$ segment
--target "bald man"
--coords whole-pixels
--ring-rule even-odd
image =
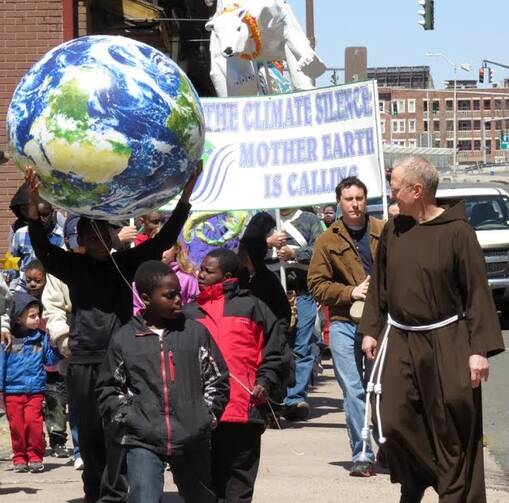
[[[401,503],[419,503],[426,488],[432,486],[438,494],[440,503],[486,503],[483,462],[482,431],[481,380],[488,378],[489,369],[488,358],[505,350],[500,327],[486,278],[484,258],[474,231],[467,221],[463,202],[449,208],[440,208],[434,200],[439,178],[436,169],[425,159],[409,156],[394,167],[391,180],[392,195],[399,205],[400,215],[390,219],[382,233],[360,329],[363,336],[362,349],[370,360],[380,353],[381,379],[372,389],[381,394],[380,415],[375,419],[392,482],[401,483]],[[384,355],[383,337],[387,337],[387,347]]]

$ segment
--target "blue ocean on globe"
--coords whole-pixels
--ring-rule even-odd
[[[55,205],[88,217],[118,220],[142,214],[161,206],[178,193],[201,157],[204,143],[204,118],[199,98],[187,76],[172,60],[161,52],[145,44],[120,36],[90,36],[72,40],[51,50],[26,73],[15,90],[7,115],[9,147],[20,171],[27,164],[33,165],[42,183],[41,195]]]

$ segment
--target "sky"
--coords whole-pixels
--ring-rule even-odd
[[[434,0],[435,30],[425,31],[418,23],[420,7],[416,0],[356,0],[347,2],[343,0],[314,0],[316,51],[328,67],[344,67],[344,49],[348,46],[367,46],[368,67],[381,66],[430,66],[435,88],[444,88],[444,81],[453,79],[453,67],[442,58],[426,57],[426,53],[443,53],[455,64],[470,64],[473,68],[468,72],[458,70],[457,79],[477,79],[482,60],[486,59],[509,65],[509,41],[507,35],[509,27],[509,0]],[[305,0],[287,0],[301,24],[305,31]],[[509,70],[492,66],[495,82],[502,83],[503,79],[509,77]],[[318,80],[318,85],[331,85],[329,72]],[[341,74],[340,83],[345,77]]]

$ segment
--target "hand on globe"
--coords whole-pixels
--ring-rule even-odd
[[[27,186],[28,194],[28,215],[31,220],[39,220],[39,212],[38,207],[40,182],[33,168],[27,165],[25,168],[25,181]]]
[[[192,174],[184,186],[182,194],[180,198],[180,202],[188,203],[194,189],[194,187],[203,170],[203,160],[198,160],[196,167]]]

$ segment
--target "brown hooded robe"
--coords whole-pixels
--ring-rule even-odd
[[[489,357],[504,351],[504,346],[498,319],[486,279],[484,258],[474,231],[467,222],[463,203],[459,203],[432,220],[421,224],[409,217],[399,216],[389,221],[382,234],[360,329],[361,333],[381,340],[387,313],[397,322],[411,326],[433,324],[458,314],[461,320],[440,329],[422,332],[405,331],[392,327],[389,334],[388,347],[382,378],[381,412],[383,433],[387,440],[383,447],[392,481],[401,483],[404,488],[413,490],[433,486],[439,495],[441,503],[482,503],[486,502],[483,467],[481,387],[472,390],[468,357],[473,354],[482,354]]]

